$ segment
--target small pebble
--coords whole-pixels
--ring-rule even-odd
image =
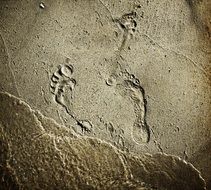
[[[41,9],[44,9],[45,7],[44,3],[40,3],[40,5],[39,5]]]

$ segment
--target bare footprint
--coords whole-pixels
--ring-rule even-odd
[[[73,66],[69,64],[62,64],[64,65],[59,65],[58,69],[54,72],[51,78],[50,88],[51,92],[54,96],[55,101],[67,109],[71,106],[72,102],[73,95],[73,91],[75,87],[76,83],[76,81],[73,77],[72,79],[73,71]]]
[[[118,22],[122,29],[130,32],[134,32],[137,26],[136,17],[137,17],[136,12],[132,12],[130,13],[124,14],[121,18],[114,20],[117,22]]]
[[[136,115],[135,121],[132,128],[131,133],[132,138],[136,143],[140,144],[149,142],[150,138],[150,132],[149,127],[146,122],[146,106],[147,102],[146,102],[144,89],[142,88],[138,79],[133,75],[127,74],[129,73],[125,73],[120,77],[116,78],[116,85],[115,85],[117,90],[120,94],[122,96],[128,98],[133,103],[135,115]],[[108,80],[110,81],[115,81],[114,77],[111,77],[112,78]],[[115,84],[115,82],[112,82],[112,84]]]
[[[122,43],[120,49],[120,51],[123,50],[131,38],[133,37],[136,30],[137,25],[136,18],[137,17],[136,12],[130,12],[132,13],[125,14],[120,18],[115,20],[119,25],[121,30],[123,31],[123,38]]]
[[[92,123],[87,120],[81,120],[77,118],[77,117],[71,109],[72,105],[73,93],[76,83],[76,81],[73,77],[72,79],[73,71],[73,66],[69,64],[62,64],[64,65],[59,65],[58,69],[54,72],[51,78],[50,88],[52,93],[54,97],[54,100],[59,104],[64,107],[67,113],[68,114],[75,120],[78,126],[80,126],[82,134],[89,133],[92,131]],[[74,129],[76,132],[81,134],[81,133],[76,131],[76,129]]]

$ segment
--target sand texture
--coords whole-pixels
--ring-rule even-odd
[[[10,187],[28,189],[156,189],[205,189],[211,189],[211,6],[211,0],[51,0],[37,1],[29,0],[0,0],[0,143],[1,155],[0,172],[2,176],[2,183],[5,189]]]

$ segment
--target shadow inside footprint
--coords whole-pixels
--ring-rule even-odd
[[[73,97],[73,90],[76,84],[76,81],[73,79],[68,79],[70,80],[62,81],[56,94],[55,95],[55,99],[57,103],[67,108],[69,108],[70,107],[72,103],[71,102],[73,101],[71,101]]]

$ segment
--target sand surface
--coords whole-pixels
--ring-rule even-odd
[[[7,147],[5,151],[11,155],[6,158],[8,164],[15,172],[13,181],[16,186],[22,186],[28,190],[31,183],[35,189],[45,189],[54,181],[52,188],[59,187],[73,189],[82,189],[87,182],[90,188],[103,189],[115,188],[124,189],[134,188],[187,189],[204,189],[203,176],[207,185],[207,189],[211,189],[211,50],[211,13],[211,0],[180,0],[176,1],[152,0],[71,0],[19,1],[5,0],[0,2],[0,89],[1,93],[0,114],[0,142]],[[90,164],[85,164],[92,154],[95,155]],[[36,162],[28,162],[28,157],[35,157]],[[10,106],[11,102],[20,102],[22,104]],[[179,172],[184,173],[184,179],[180,180]],[[56,164],[51,172],[51,164]],[[25,171],[30,166],[30,174]],[[69,171],[71,167],[75,167],[75,171]],[[6,155],[2,154],[2,163]],[[190,177],[196,178],[195,183]],[[67,176],[62,180],[61,175]],[[102,175],[97,178],[96,173]],[[75,182],[80,177],[80,182]],[[26,172],[26,176],[20,174]],[[40,157],[39,151],[43,152]],[[18,160],[13,162],[13,158]]]

